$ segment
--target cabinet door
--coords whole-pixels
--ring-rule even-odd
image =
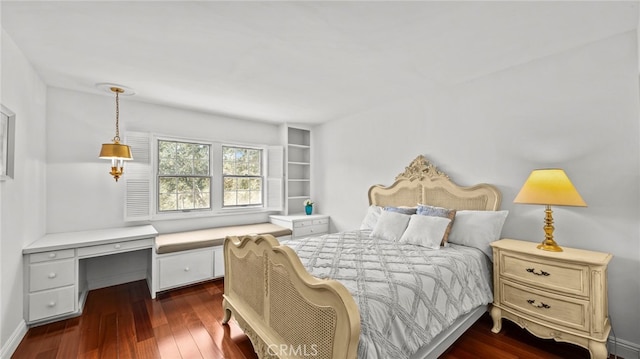
[[[213,269],[214,259],[212,250],[187,252],[174,255],[169,255],[158,260],[159,268],[159,283],[160,289],[165,289],[213,278]]]

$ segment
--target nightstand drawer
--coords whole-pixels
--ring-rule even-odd
[[[296,238],[306,236],[308,236],[326,234],[328,231],[328,224],[321,224],[319,225],[311,225],[306,227],[298,228],[294,228],[293,233],[293,237]]]
[[[47,262],[31,264],[29,268],[29,291],[33,292],[41,290],[71,285],[75,283],[75,259],[67,259],[67,260]]]
[[[313,220],[309,219],[310,220],[302,220],[294,221],[293,223],[293,227],[296,228],[301,228],[308,227],[313,225]]]
[[[589,331],[589,301],[547,293],[506,281],[500,281],[501,296],[500,301],[505,306],[514,309],[531,317],[539,319],[545,322],[552,322],[563,326],[577,329],[583,331]]]
[[[578,265],[566,262],[554,261],[547,260],[533,256],[522,256],[514,253],[504,251],[500,253],[500,275],[507,278],[531,284],[543,289],[583,296],[589,296],[589,267],[585,265]]]
[[[61,288],[29,294],[29,321],[34,321],[75,311],[75,286],[71,286],[67,287]]]

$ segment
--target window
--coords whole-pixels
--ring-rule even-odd
[[[127,164],[126,174],[123,178],[125,187],[124,208],[125,221],[131,222],[242,215],[248,213],[270,212],[281,211],[283,207],[283,161],[284,147],[277,145],[273,146],[257,144],[239,145],[208,140],[173,137],[145,132],[128,131],[124,142],[130,145],[135,160]]]
[[[210,156],[211,148],[209,144],[159,140],[158,145],[158,212],[185,211],[211,209],[211,161]]]
[[[223,207],[246,206],[257,206],[263,204],[263,199],[262,154],[262,150],[249,148],[222,146],[223,156]]]

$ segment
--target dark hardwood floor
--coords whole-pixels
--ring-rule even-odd
[[[13,358],[184,358],[208,358],[252,359],[256,358],[249,340],[235,324],[227,326],[220,324],[223,316],[222,306],[223,280],[218,280],[163,293],[155,300],[151,300],[145,280],[90,291],[82,316],[30,329],[14,354]],[[441,358],[458,359],[477,358],[508,359],[559,358],[570,359],[589,358],[588,351],[578,346],[536,338],[505,319],[501,333],[491,334],[491,319],[486,314],[456,342]]]

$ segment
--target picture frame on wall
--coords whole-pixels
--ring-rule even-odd
[[[14,178],[14,164],[15,156],[14,158],[15,142],[15,114],[4,105],[0,105],[0,181]]]

